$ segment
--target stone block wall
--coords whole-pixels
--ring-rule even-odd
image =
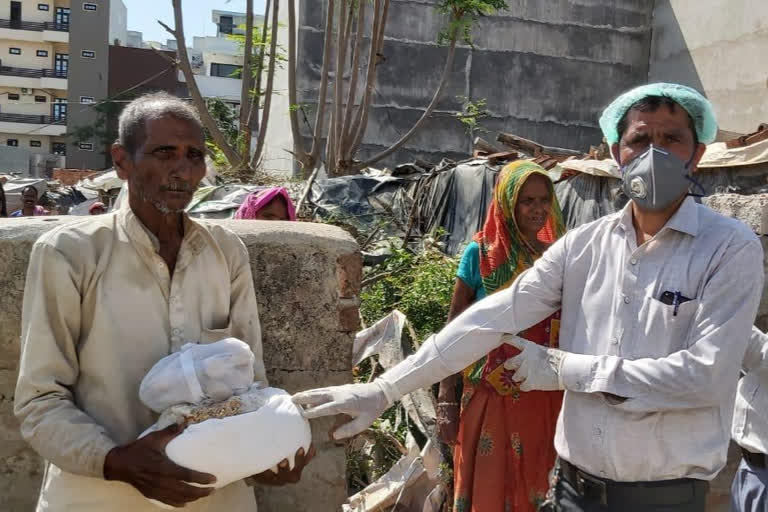
[[[764,257],[764,271],[768,276],[768,233],[764,219],[768,213],[768,194],[743,195],[731,194],[716,194],[704,198],[703,202],[712,209],[724,215],[741,220],[757,233],[763,245]],[[730,487],[741,458],[741,453],[736,444],[732,442],[729,448],[727,465],[711,483],[708,501],[707,512],[728,512],[730,508]],[[768,281],[766,281],[761,302],[755,322],[756,326],[764,331],[768,331]]]
[[[354,332],[358,329],[358,306],[362,264],[356,243],[339,228],[317,224],[244,221],[220,221],[239,235],[249,250],[263,334],[265,364],[271,384],[293,392],[313,387],[351,382],[351,349]],[[0,509],[4,512],[26,512],[33,509],[42,476],[42,462],[20,437],[12,409],[19,353],[20,322],[27,263],[32,244],[43,233],[59,225],[81,219],[70,217],[31,218],[0,219]],[[295,510],[324,512],[339,509],[346,496],[344,449],[330,442],[327,435],[332,419],[313,422],[313,441],[318,451],[316,458],[305,470],[302,481],[296,485],[279,488],[258,488],[259,512]]]

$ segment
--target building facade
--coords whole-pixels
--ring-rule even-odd
[[[109,46],[114,43],[123,44],[127,41],[127,12],[122,0],[92,0],[88,2],[72,0],[71,35],[71,50],[68,96],[67,129],[68,130],[66,163],[68,168],[93,169],[103,169],[106,165],[100,141],[78,136],[81,128],[97,125],[100,115],[96,108],[97,104],[110,99],[109,92]]]
[[[13,0],[0,3],[0,146],[6,146],[0,154],[0,172],[31,173],[44,160],[54,161],[56,166],[65,165],[61,157],[65,157],[66,165],[72,167],[90,168],[103,165],[103,160],[93,155],[94,145],[89,141],[77,142],[72,139],[72,131],[95,122],[94,104],[107,98],[107,71],[109,42],[119,43],[127,39],[126,23],[127,12],[122,0]]]
[[[69,71],[71,11],[70,0],[19,0],[0,3],[0,146],[9,147],[2,153],[14,156],[0,159],[0,172],[19,172],[25,174],[29,172],[29,164],[25,169],[21,162],[29,162],[33,155],[62,155],[66,153],[67,96]]]

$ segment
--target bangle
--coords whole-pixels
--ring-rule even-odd
[[[438,407],[443,406],[458,406],[458,403],[456,402],[438,402]]]

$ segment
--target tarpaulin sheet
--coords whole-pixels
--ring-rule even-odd
[[[555,184],[555,192],[562,210],[565,224],[567,229],[571,229],[595,220],[605,215],[618,211],[624,207],[629,200],[621,190],[621,180],[617,179],[581,173]]]
[[[430,232],[442,227],[446,232],[446,236],[443,240],[446,254],[455,255],[461,252],[471,241],[476,232],[482,228],[493,193],[493,189],[500,166],[490,166],[484,158],[458,164],[445,170],[438,169],[429,176],[425,195],[419,209],[422,219],[421,227],[424,232]]]

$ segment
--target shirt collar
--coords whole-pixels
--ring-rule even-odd
[[[134,213],[128,204],[124,206],[120,208],[117,214],[118,222],[125,232],[131,243],[159,252],[159,242],[157,238],[141,221]],[[183,215],[184,229],[184,236],[182,244],[182,249],[187,248],[195,255],[199,254],[205,246],[205,240],[201,232],[203,229],[197,222],[192,219],[184,211]]]
[[[686,197],[677,210],[661,230],[671,229],[677,231],[693,236],[697,236],[699,227],[698,216],[698,208],[696,203],[692,197]],[[619,226],[626,232],[632,232],[634,229],[632,221],[632,201],[629,201],[622,211],[619,222]]]

